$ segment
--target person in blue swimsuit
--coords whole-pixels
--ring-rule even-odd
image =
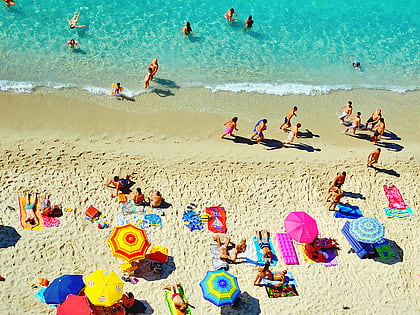
[[[252,140],[256,140],[257,145],[262,139],[263,141],[264,137],[263,131],[267,129],[267,119],[261,119],[263,120],[259,120],[256,124],[253,131],[254,132],[252,136],[249,138]],[[257,137],[257,138],[254,137],[258,136]]]

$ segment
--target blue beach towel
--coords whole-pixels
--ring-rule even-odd
[[[258,239],[255,237],[253,237],[253,241],[256,249],[256,253],[258,264],[259,265],[264,265],[266,261],[262,256],[263,256],[262,252],[259,246]],[[275,252],[275,249],[272,242],[272,238],[270,238],[268,243],[270,244],[270,250],[273,252],[274,256],[271,261],[270,266],[274,266],[277,264],[278,260],[278,258]],[[261,240],[264,242],[266,242],[265,238]]]
[[[190,229],[190,231],[199,230],[203,229],[204,227],[201,220],[201,216],[200,214],[193,211],[189,211],[191,212],[184,212],[183,217],[184,225],[185,223],[186,227]]]
[[[146,221],[145,223],[149,225],[150,226],[162,226],[162,220],[160,216],[156,214],[146,214],[144,217],[144,221]]]
[[[363,215],[359,207],[355,206],[338,204],[338,211],[334,212],[334,218],[341,218],[352,219],[356,219],[363,216]]]

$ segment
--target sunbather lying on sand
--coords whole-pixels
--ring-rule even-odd
[[[163,289],[170,290],[171,290],[172,294],[171,297],[174,303],[174,305],[177,310],[177,315],[179,310],[181,313],[185,313],[187,309],[188,305],[188,300],[186,300],[184,301],[182,297],[180,291],[179,293],[179,288],[180,284],[178,284],[174,285],[166,286],[162,285]]]
[[[274,255],[272,251],[271,250],[269,242],[270,235],[268,231],[266,230],[263,231],[256,231],[256,235],[259,245],[260,248],[262,252],[263,256],[262,258],[270,262],[270,264],[272,260]],[[262,241],[262,232],[264,233],[265,242]]]
[[[39,220],[35,213],[36,210],[35,207],[37,203],[38,199],[38,193],[35,194],[35,198],[34,203],[30,203],[31,195],[32,194],[28,193],[26,198],[25,211],[25,216],[23,222],[24,225],[29,228],[32,229],[36,227],[40,224]]]
[[[234,263],[237,260],[238,256],[238,254],[242,253],[246,253],[245,252],[247,248],[246,239],[243,239],[236,245],[235,250],[235,251],[233,259]]]
[[[274,278],[273,273],[269,270],[270,262],[267,261],[264,265],[263,267],[258,267],[257,269],[257,273],[254,281],[254,285],[256,286],[260,286],[263,278],[267,278],[270,280],[274,280]]]
[[[230,243],[230,239],[228,236],[225,240],[225,242],[222,246],[221,240],[219,236],[215,237],[213,237],[213,240],[217,242],[219,249],[220,254],[219,258],[224,261],[231,262],[233,262],[236,257],[234,258],[230,257],[228,253],[227,247],[228,247]]]

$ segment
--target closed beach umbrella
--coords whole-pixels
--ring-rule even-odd
[[[44,293],[45,302],[48,304],[59,304],[63,302],[69,294],[77,295],[80,290],[85,286],[82,275],[62,275],[51,282],[45,290]]]
[[[200,286],[202,290],[203,297],[217,306],[229,305],[233,305],[240,293],[240,291],[238,283],[237,278],[224,270],[220,269],[221,270],[208,271],[204,279],[200,282]]]
[[[86,278],[86,282],[85,293],[90,302],[94,305],[99,306],[103,306],[108,307],[112,305],[121,299],[123,291],[123,287],[124,283],[118,276],[115,272],[111,271],[101,270],[98,269],[87,277]]]
[[[290,212],[284,221],[284,226],[286,231],[292,239],[298,242],[303,243],[309,243],[313,241],[317,237],[318,233],[318,228],[315,219],[303,211],[299,211],[295,212]]]
[[[147,237],[145,230],[133,225],[129,223],[125,225],[114,227],[112,233],[107,241],[112,251],[113,255],[129,262],[145,258],[147,249],[149,248],[151,244]]]
[[[93,314],[93,312],[88,300],[85,296],[80,296],[72,294],[68,295],[65,301],[64,301],[58,306],[56,315],[89,315]]]
[[[383,239],[385,230],[384,226],[375,218],[365,217],[361,217],[350,222],[350,232],[355,239],[360,242],[369,243],[373,244]]]

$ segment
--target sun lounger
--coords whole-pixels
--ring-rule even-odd
[[[292,265],[299,264],[298,258],[292,241],[288,233],[277,233],[276,236],[278,246],[284,262],[287,265]]]
[[[361,259],[373,256],[376,254],[374,246],[371,244],[360,242],[356,240],[350,232],[350,221],[347,221],[344,225],[341,231],[344,235],[350,244],[353,249],[356,253]]]
[[[218,244],[213,242],[214,243],[210,243],[210,251],[212,260],[213,268],[216,270],[222,269],[228,270],[229,268],[229,264],[225,261],[220,259],[220,254]]]
[[[258,265],[264,265],[266,261],[267,260],[263,259],[263,255],[261,250],[259,246],[258,239],[255,237],[253,237],[253,242],[255,246]],[[268,242],[270,244],[270,248],[274,255],[270,264],[270,266],[274,266],[277,264],[278,260],[278,258],[275,252],[275,249],[272,242],[272,238],[270,238]],[[261,240],[264,242],[266,242],[265,238]]]

